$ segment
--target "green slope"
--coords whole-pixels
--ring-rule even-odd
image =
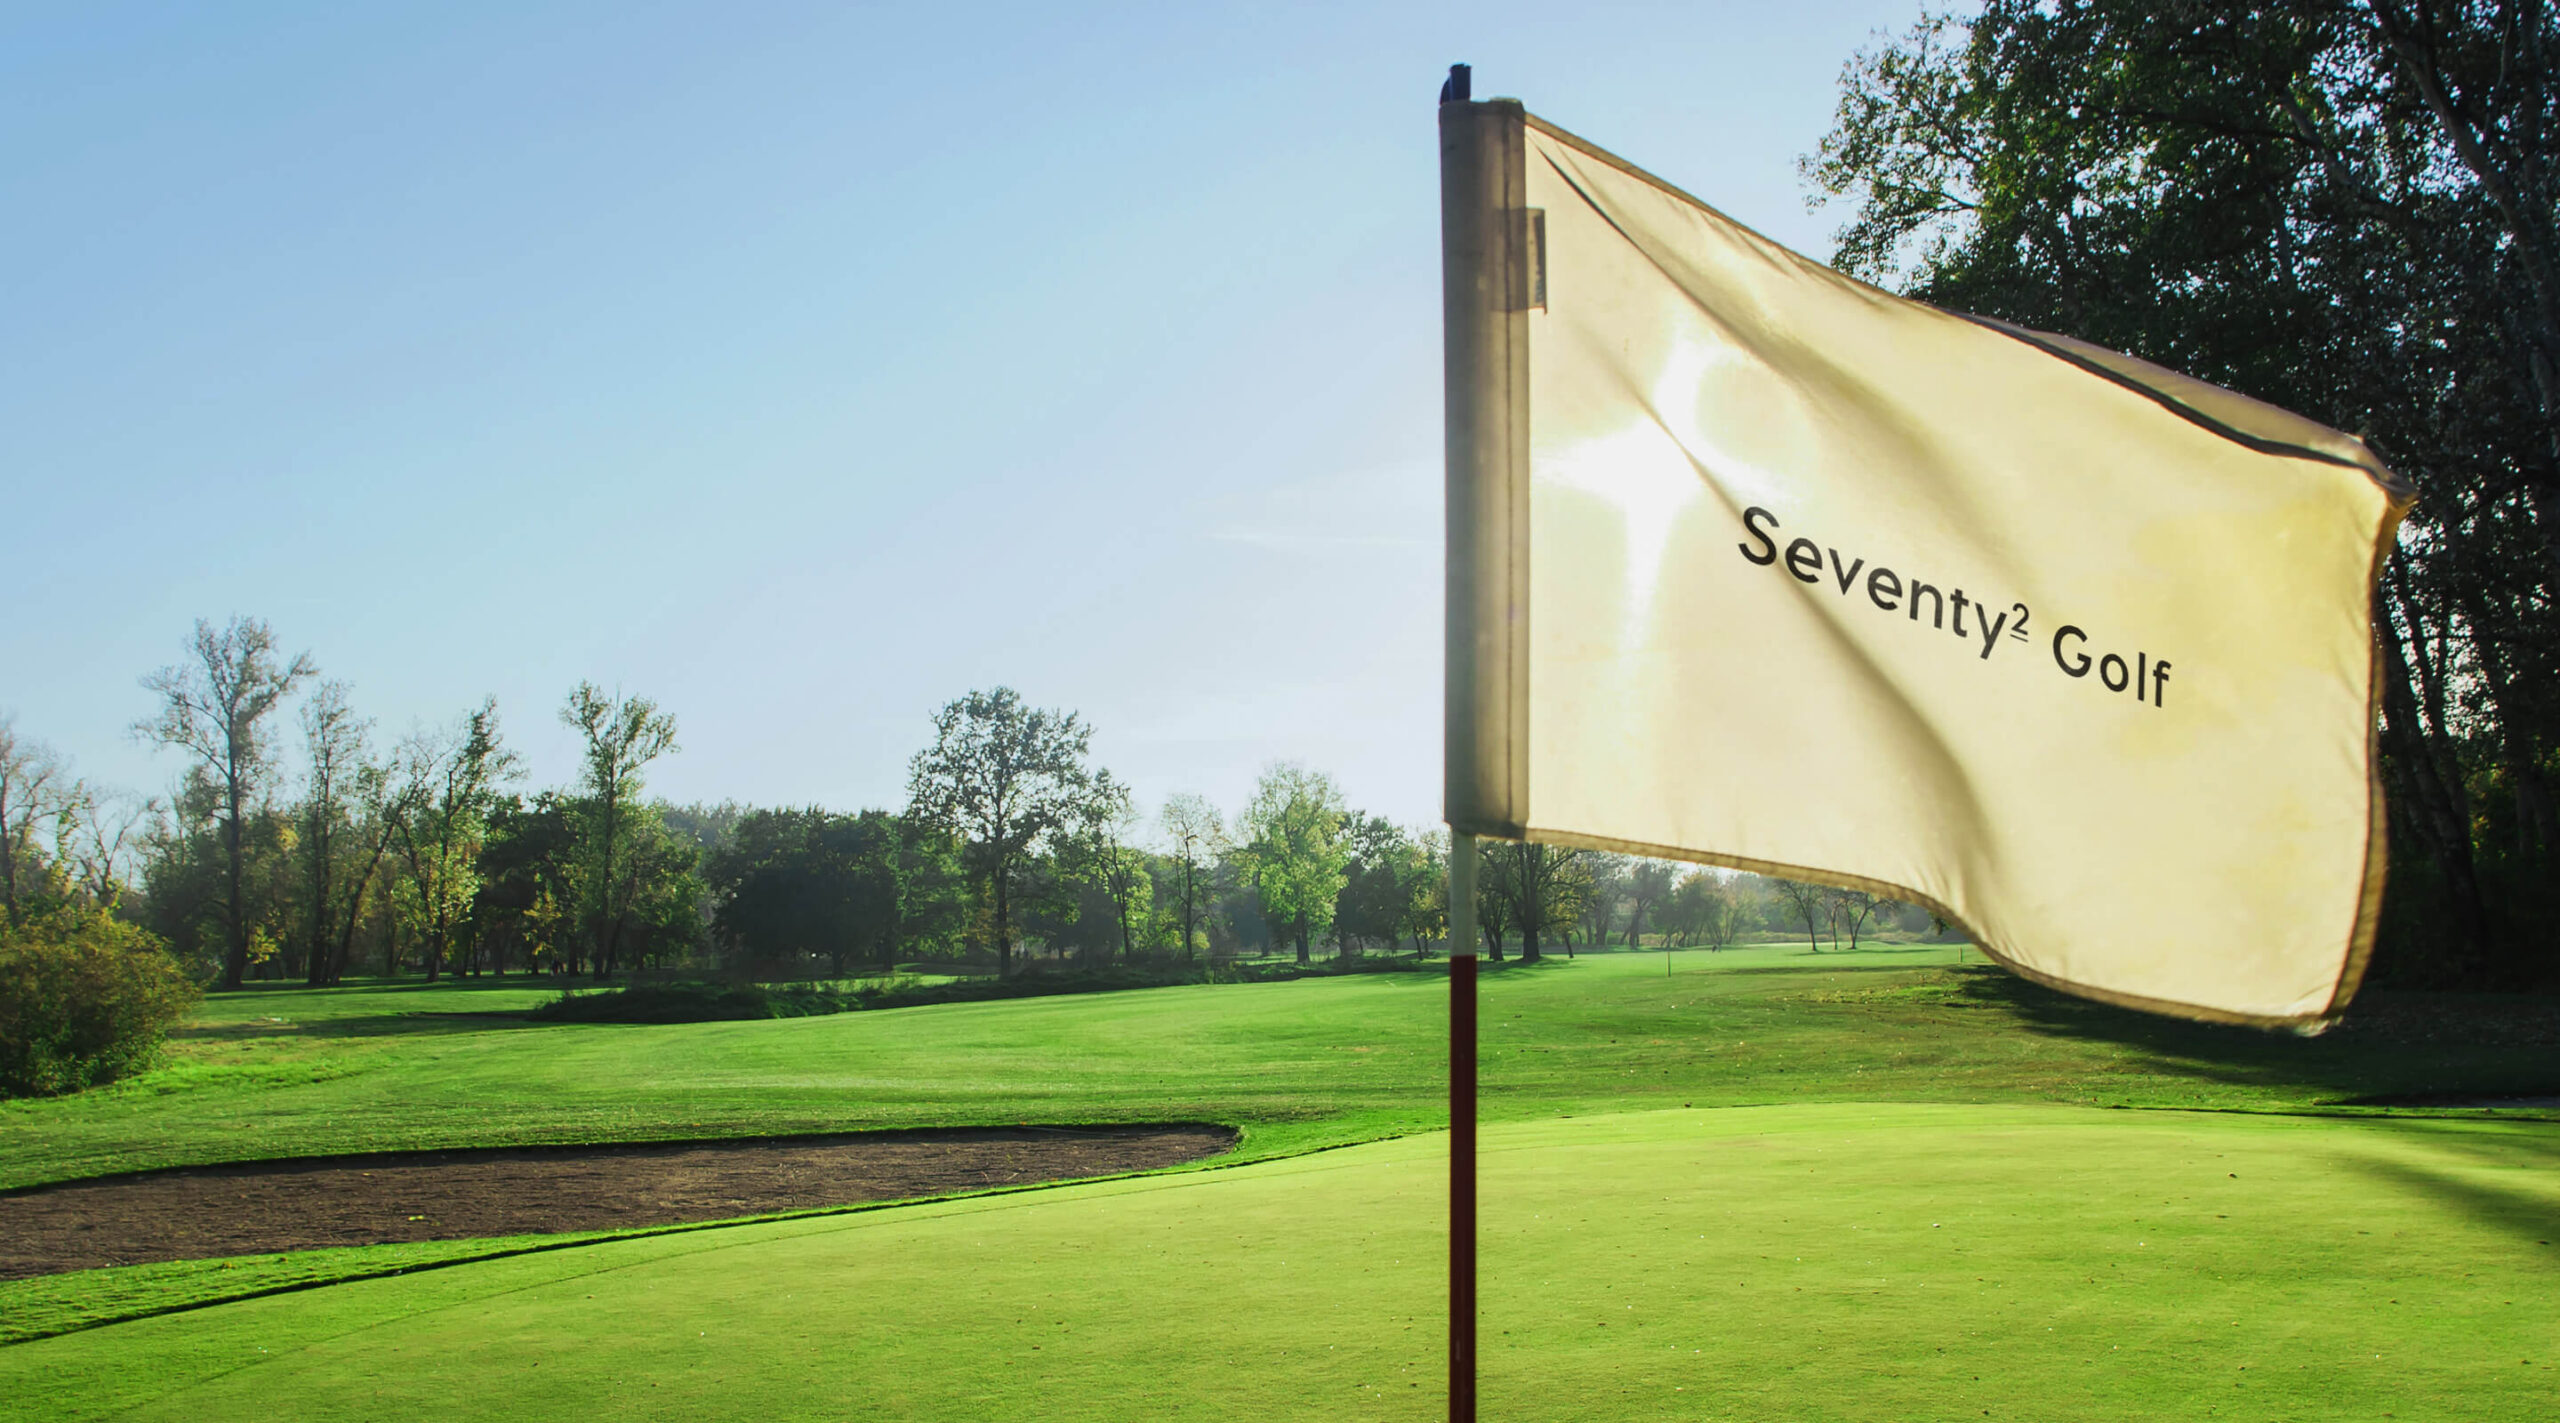
[[[2550,1125],[2109,1111],[2065,1106],[1829,1105],[1615,1115],[1494,1127],[1485,1138],[1486,1417],[1566,1418],[2540,1418],[2559,1389],[2559,1134]],[[1434,1418],[1440,1406],[1440,1138],[1427,1136],[1217,1171],[610,1243],[237,1303],[0,1349],[0,1396],[25,1418],[647,1418]]]

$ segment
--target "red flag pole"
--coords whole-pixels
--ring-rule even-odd
[[[1477,1133],[1477,1020],[1475,916],[1476,841],[1472,835],[1452,832],[1449,863],[1450,1013],[1449,1295],[1450,1299],[1448,1387],[1450,1423],[1474,1423],[1476,1412],[1477,1243],[1476,1239]]]

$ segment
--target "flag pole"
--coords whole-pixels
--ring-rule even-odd
[[[1533,214],[1526,208],[1525,111],[1516,100],[1473,101],[1469,66],[1452,65],[1438,107],[1441,170],[1447,519],[1444,762],[1444,810],[1450,829],[1450,1289],[1448,1415],[1452,1423],[1473,1423],[1476,1417],[1477,1305],[1477,1036],[1475,884],[1480,835],[1525,839],[1527,686],[1521,648],[1527,621],[1528,312],[1544,300],[1530,276]]]
[[[1475,890],[1477,846],[1474,835],[1452,832],[1449,860],[1450,1004],[1449,1306],[1448,1415],[1451,1423],[1475,1423],[1477,1292],[1476,1206],[1477,1027]]]

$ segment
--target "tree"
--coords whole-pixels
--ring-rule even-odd
[[[1448,932],[1448,838],[1445,829],[1426,827],[1415,836],[1417,861],[1414,867],[1416,879],[1406,931],[1412,937],[1415,959],[1425,958],[1432,942],[1445,940]]]
[[[545,790],[529,800],[493,796],[476,874],[480,887],[472,910],[494,962],[502,964],[510,947],[528,971],[548,967],[575,973],[583,936],[575,918],[581,892],[572,807],[562,795]]]
[[[17,733],[12,718],[0,716],[0,924],[17,925],[25,920],[28,893],[36,886],[43,859],[41,828],[59,819],[69,807],[71,798],[65,794],[63,765],[50,749]]]
[[[1097,888],[1109,902],[1120,957],[1125,961],[1134,958],[1137,931],[1151,912],[1152,883],[1147,874],[1144,856],[1128,843],[1128,829],[1136,817],[1128,790],[1104,769],[1093,772],[1076,800],[1066,859],[1070,877]]]
[[[435,981],[463,938],[479,889],[478,866],[497,787],[517,774],[519,759],[502,744],[493,697],[446,729],[414,733],[403,746],[399,814],[393,819],[408,872],[406,901],[417,936],[424,947],[426,978]],[[638,769],[660,752],[645,745],[655,708],[636,699],[619,710],[602,710],[588,739],[587,772],[603,844],[598,849],[605,876],[616,876],[623,861],[615,837],[626,838],[628,801],[638,788]],[[619,916],[623,902],[608,895],[600,907]],[[673,721],[658,717],[668,747],[672,747]],[[573,726],[588,727],[573,693]],[[600,755],[609,762],[610,782],[599,780]],[[599,748],[598,737],[622,740],[620,748]],[[600,954],[600,976],[610,968],[610,948]]]
[[[581,911],[593,949],[593,974],[599,979],[612,976],[626,933],[633,929],[641,883],[631,852],[643,769],[660,756],[677,750],[675,721],[646,698],[605,694],[591,683],[580,682],[563,706],[562,721],[580,732],[583,740],[582,797],[573,816],[583,881]],[[436,922],[445,922],[439,907]]]
[[[1333,927],[1346,955],[1355,954],[1362,942],[1374,942],[1390,950],[1415,920],[1424,890],[1427,856],[1414,838],[1385,818],[1354,813],[1347,817],[1345,838],[1348,851],[1344,886],[1337,897]]]
[[[1503,922],[1521,931],[1523,962],[1538,962],[1541,957],[1540,934],[1572,925],[1589,890],[1589,852],[1573,848],[1490,840],[1484,844],[1479,869],[1479,883],[1499,905]]]
[[[1610,927],[1616,921],[1618,904],[1629,897],[1632,868],[1635,862],[1631,857],[1613,853],[1585,852],[1588,884],[1581,907],[1580,922],[1593,945],[1606,948]]]
[[[326,954],[318,984],[338,984],[353,959],[355,938],[362,922],[372,887],[409,813],[414,788],[396,780],[392,768],[368,762],[356,767],[350,796],[356,817],[348,829],[348,871],[332,938],[314,947],[314,954]],[[385,906],[386,917],[397,912],[395,906]]]
[[[146,676],[142,685],[161,700],[160,711],[135,729],[145,740],[186,752],[221,794],[225,881],[220,910],[226,940],[220,986],[238,988],[245,976],[253,930],[245,823],[246,809],[266,787],[271,761],[263,720],[296,686],[316,673],[307,653],[279,666],[272,634],[263,620],[235,617],[221,630],[200,619],[188,648],[190,659]]]
[[[336,981],[330,969],[342,898],[350,893],[340,861],[346,858],[353,830],[350,804],[355,785],[367,770],[366,745],[370,722],[354,713],[343,682],[322,680],[300,710],[307,758],[297,851],[304,863],[305,910],[302,940],[306,984],[316,987]],[[360,897],[364,888],[359,884],[351,892]]]
[[[700,857],[695,842],[669,827],[659,805],[636,803],[628,808],[623,852],[616,866],[617,881],[606,894],[618,907],[619,926],[606,943],[616,963],[652,967],[693,954],[703,943],[705,932]]]
[[[1330,925],[1344,883],[1348,849],[1342,833],[1346,811],[1341,794],[1329,777],[1295,762],[1276,762],[1266,768],[1239,825],[1247,840],[1240,854],[1267,921],[1294,943],[1299,964],[1311,962],[1310,943]]]
[[[899,816],[874,808],[851,816],[832,816],[818,830],[813,847],[833,884],[826,899],[838,932],[830,942],[836,974],[843,975],[847,959],[856,955],[883,970],[893,967],[905,942],[910,918],[908,834]]]
[[[1678,867],[1669,861],[1641,858],[1628,869],[1625,891],[1628,907],[1626,930],[1628,944],[1632,948],[1641,948],[1645,922],[1649,913],[1668,898],[1674,887],[1678,873]]]
[[[1828,891],[1827,900],[1835,947],[1837,943],[1839,925],[1846,925],[1849,932],[1849,948],[1858,948],[1860,934],[1865,924],[1879,912],[1880,907],[1890,902],[1867,891],[1834,888]]]
[[[725,843],[708,860],[706,878],[715,902],[712,927],[750,965],[778,965],[803,952],[825,955],[835,977],[843,977],[856,957],[883,967],[893,963],[901,940],[905,883],[902,830],[896,817],[877,809],[847,816],[814,807],[798,810],[751,810],[741,814]]]
[[[1206,898],[1215,865],[1226,851],[1227,841],[1222,818],[1204,796],[1180,792],[1168,798],[1159,818],[1168,852],[1180,908],[1181,943],[1185,959],[1193,957],[1202,904]]]
[[[1695,870],[1678,879],[1666,895],[1658,917],[1672,943],[1683,947],[1704,939],[1711,948],[1719,948],[1729,941],[1731,925],[1734,917],[1727,887],[1714,871]]]
[[[934,742],[910,761],[910,817],[924,825],[941,828],[962,838],[966,864],[989,897],[1000,975],[1013,972],[1015,880],[1030,856],[1073,825],[1091,780],[1084,764],[1091,732],[1075,714],[1029,708],[1012,688],[999,687],[991,691],[974,691],[942,708],[934,717]]]
[[[962,842],[947,830],[903,817],[892,817],[899,834],[900,913],[898,923],[899,952],[924,956],[965,951],[969,940],[970,889]]]
[[[1809,950],[1819,953],[1819,926],[1828,920],[1830,890],[1824,885],[1786,879],[1775,880],[1781,898],[1801,920],[1808,937]]]
[[[112,912],[120,906],[129,884],[126,864],[149,826],[164,809],[158,801],[128,793],[74,782],[78,791],[64,810],[63,858],[68,861],[83,894],[94,904]]]
[[[1699,902],[1697,917],[1699,935],[1711,950],[1718,951],[1731,947],[1735,941],[1743,920],[1743,887],[1751,881],[1703,870],[1695,878],[1699,884],[1695,896]]]
[[[1508,930],[1512,925],[1510,902],[1488,872],[1489,853],[1497,842],[1479,841],[1475,895],[1478,930],[1488,959],[1496,964],[1504,961],[1503,946]]]

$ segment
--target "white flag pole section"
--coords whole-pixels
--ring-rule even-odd
[[[1439,112],[1442,182],[1446,503],[1444,814],[1454,833],[1524,839],[1527,807],[1529,457],[1529,313],[1535,300],[1527,251],[1534,229],[1526,206],[1526,114],[1518,101],[1469,102],[1465,66],[1455,66]]]

